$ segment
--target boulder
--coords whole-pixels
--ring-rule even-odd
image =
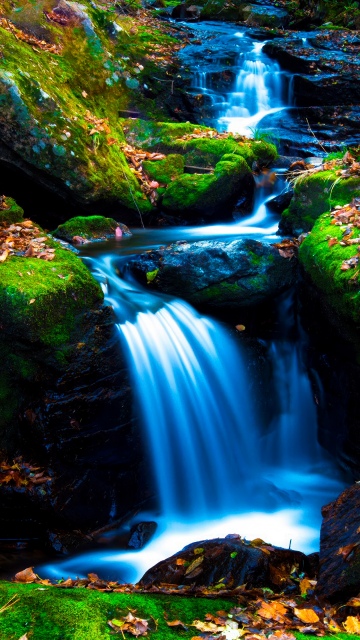
[[[344,601],[353,596],[358,596],[360,589],[360,548],[359,544],[360,516],[360,485],[356,483],[346,490],[333,502],[322,508],[323,519],[320,538],[320,557],[319,574],[315,592],[319,597],[332,602]]]
[[[149,521],[147,522],[141,522],[133,526],[130,532],[130,538],[127,545],[130,548],[136,549],[140,549],[144,547],[149,541],[153,536],[157,528],[157,523],[153,521]]]
[[[318,217],[336,206],[340,206],[349,203],[352,198],[360,196],[360,176],[356,176],[340,179],[337,174],[336,169],[320,171],[312,174],[305,173],[296,179],[294,185],[294,195],[288,207],[283,212],[279,225],[279,229],[282,233],[298,235],[301,233],[309,231]]]
[[[74,238],[82,239],[92,241],[115,237],[115,230],[119,227],[122,235],[129,236],[131,233],[127,226],[118,222],[112,218],[108,218],[101,216],[80,216],[72,218],[63,224],[62,224],[53,232],[53,236],[67,242],[73,242]]]
[[[251,172],[245,160],[240,156],[225,154],[216,165],[213,174],[184,174],[172,182],[165,191],[161,204],[163,210],[167,213],[178,216],[184,219],[193,221],[200,218],[231,219],[231,212],[238,199],[246,194],[247,199],[251,199],[255,185]]]
[[[296,275],[296,261],[281,257],[276,248],[251,239],[238,239],[230,241],[202,241],[191,243],[181,242],[161,249],[137,256],[129,260],[127,265],[131,273],[142,283],[169,295],[182,297],[193,304],[213,308],[247,306],[257,304],[272,298],[283,291],[293,283]]]
[[[164,583],[175,585],[188,585],[192,587],[201,586],[229,589],[245,584],[248,589],[255,587],[268,587],[275,591],[280,591],[289,586],[295,586],[289,574],[294,573],[308,572],[310,567],[305,555],[300,552],[273,547],[258,539],[251,544],[247,543],[238,536],[231,535],[224,538],[199,541],[186,546],[183,550],[160,562],[146,572],[139,582],[140,586],[146,588]]]

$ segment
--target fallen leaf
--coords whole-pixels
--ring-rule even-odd
[[[246,326],[245,328],[245,325],[241,324],[237,324],[235,328],[237,329],[237,331],[241,332],[245,330]]]
[[[360,634],[360,621],[359,617],[355,616],[348,616],[344,622],[343,621],[343,626],[347,632],[347,633],[354,634]]]
[[[36,300],[37,299],[31,299],[29,302],[29,304],[33,304]]]
[[[226,630],[224,625],[220,626],[217,625],[211,622],[203,622],[199,620],[195,620],[190,626],[193,626],[202,632],[218,632]]]
[[[188,629],[188,628],[182,621],[178,620],[176,620],[169,622],[170,621],[166,621],[167,626],[172,627],[180,627],[187,631]]]
[[[352,543],[343,547],[340,547],[336,553],[336,555],[340,555],[346,560],[351,553],[360,543],[360,542],[355,542],[357,543]]]
[[[300,580],[300,587],[301,595],[306,595],[308,591],[313,589],[315,585],[314,586],[314,581],[311,581],[307,578],[303,578],[305,579]]]
[[[302,622],[307,623],[315,623],[319,621],[319,617],[318,616],[313,609],[309,608],[305,609],[302,609],[294,608],[294,613]]]
[[[37,576],[33,571],[33,567],[29,567],[24,570],[19,572],[15,574],[15,580],[16,582],[29,583],[35,582],[37,580]]]
[[[0,262],[4,262],[7,258],[9,254],[9,252],[6,248],[0,255]]]
[[[204,560],[204,556],[199,556],[188,566],[185,572],[185,575],[189,575],[188,574],[193,572],[203,561]]]
[[[257,610],[257,614],[263,618],[267,620],[275,620],[279,622],[284,622],[285,620],[284,616],[286,615],[287,611],[286,607],[279,602],[273,602],[269,603],[262,600],[260,609]]]

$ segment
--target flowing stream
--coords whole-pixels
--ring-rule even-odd
[[[131,238],[88,248],[89,266],[102,285],[106,302],[114,307],[119,339],[127,356],[132,377],[137,409],[150,450],[160,505],[159,513],[141,514],[126,526],[150,519],[158,522],[157,536],[142,551],[97,550],[38,569],[42,576],[59,577],[82,575],[95,570],[102,576],[124,581],[137,581],[146,569],[192,542],[237,532],[245,538],[261,537],[271,543],[310,552],[318,548],[321,506],[336,496],[344,486],[333,463],[317,443],[316,407],[306,367],[306,337],[297,318],[292,294],[283,297],[278,304],[279,336],[263,344],[272,374],[273,413],[268,423],[259,417],[258,398],[252,393],[247,358],[227,327],[198,313],[183,301],[149,292],[130,280],[121,265],[129,255],[172,240],[228,237],[243,235],[271,241],[277,230],[278,220],[266,207],[267,200],[285,187],[281,176],[276,184],[259,185],[253,213],[249,218],[233,224],[153,230],[137,230]],[[217,106],[220,125],[226,124],[233,132],[251,127],[263,114],[284,107],[288,87],[278,66],[264,58],[261,45],[247,42],[240,57],[235,91],[219,100],[209,85],[206,73],[194,75],[194,84],[211,95]]]

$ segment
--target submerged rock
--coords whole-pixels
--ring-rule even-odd
[[[270,546],[259,539],[254,541],[254,546],[239,539],[230,537],[207,540],[192,543],[179,552],[148,570],[141,579],[139,584],[143,587],[155,586],[164,583],[175,585],[204,586],[230,589],[245,584],[248,589],[255,587],[267,587],[277,591],[281,591],[288,586],[295,586],[290,577],[292,570],[299,572],[310,572],[310,566],[306,556],[300,552]]]
[[[335,501],[322,508],[323,519],[320,537],[320,556],[318,581],[316,587],[316,594],[323,599],[334,602],[342,601],[358,594],[360,589],[360,554],[359,539],[360,517],[360,484],[354,484],[343,492]]]
[[[260,303],[282,292],[293,283],[296,276],[296,261],[283,258],[274,247],[250,239],[238,239],[230,241],[205,241],[173,244],[169,247],[138,256],[129,260],[127,265],[132,274],[143,283],[167,294],[181,297],[193,304],[216,308],[246,306]]]

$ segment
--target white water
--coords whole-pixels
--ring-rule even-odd
[[[308,376],[303,361],[304,337],[294,318],[292,299],[284,299],[279,310],[279,323],[283,324],[281,337],[265,345],[273,373],[273,399],[276,409],[269,424],[262,424],[257,415],[257,399],[250,391],[250,379],[240,347],[217,322],[198,315],[187,303],[153,294],[116,276],[113,254],[96,260],[95,273],[102,283],[108,304],[112,305],[117,316],[119,337],[127,354],[136,396],[136,403],[151,452],[160,501],[160,513],[142,514],[127,524],[127,529],[137,522],[156,519],[158,526],[157,535],[146,548],[138,552],[111,550],[90,552],[60,563],[38,568],[40,575],[59,578],[86,574],[96,570],[102,577],[136,582],[147,569],[192,542],[237,533],[246,538],[260,537],[273,544],[300,549],[305,552],[317,551],[321,517],[319,509],[341,491],[342,484],[332,463],[317,444],[316,409]],[[219,103],[220,123],[233,132],[248,133],[264,116],[286,106],[286,84],[278,66],[262,55],[262,45],[253,43],[241,57],[235,93],[222,97],[211,89],[206,72],[199,72],[193,83],[209,95],[213,104]],[[230,225],[158,231],[153,233],[146,231],[136,236],[143,249],[163,241],[246,235],[270,239],[277,232],[278,223],[274,215],[268,212],[265,202],[277,192],[268,186],[258,188],[253,214],[244,220]],[[126,247],[127,239],[122,239],[123,252],[130,253]]]
[[[108,255],[96,260],[95,274],[102,284],[108,304],[113,306],[118,322],[119,337],[128,356],[138,408],[151,452],[161,506],[160,513],[141,514],[127,526],[147,519],[156,520],[159,526],[155,539],[142,551],[94,551],[54,565],[38,568],[41,575],[55,578],[82,575],[96,570],[101,576],[122,581],[137,581],[150,566],[174,553],[190,542],[224,536],[235,532],[248,539],[260,537],[273,544],[295,548],[308,553],[317,549],[320,523],[320,508],[343,489],[333,465],[317,444],[316,410],[309,380],[302,361],[303,338],[296,325],[292,297],[285,298],[279,308],[279,322],[283,325],[281,338],[266,344],[273,371],[274,402],[277,406],[271,424],[264,430],[257,417],[256,398],[250,392],[250,379],[239,346],[217,322],[198,315],[187,303],[153,294],[116,276],[118,259]]]

